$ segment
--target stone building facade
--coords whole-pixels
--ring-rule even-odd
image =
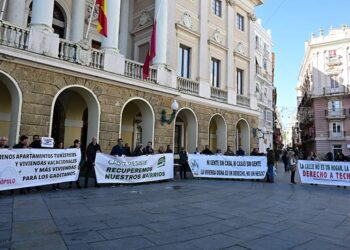
[[[20,134],[55,137],[56,142],[64,140],[66,147],[76,139],[81,139],[85,147],[93,136],[97,136],[104,151],[108,152],[120,136],[133,148],[138,143],[153,142],[156,149],[160,146],[171,145],[177,152],[182,145],[190,151],[208,144],[214,151],[220,148],[225,151],[227,146],[242,147],[247,152],[258,145],[258,139],[253,132],[259,125],[259,111],[257,107],[254,52],[254,9],[261,1],[185,1],[155,0],[139,1],[107,0],[108,9],[109,35],[104,39],[96,33],[95,28],[91,29],[87,40],[83,40],[92,6],[90,0],[37,0],[29,1],[9,1],[5,9],[5,17],[0,26],[1,43],[0,48],[0,89],[3,96],[0,100],[0,136],[9,136],[11,144],[15,143]],[[157,15],[157,55],[151,68],[150,78],[142,80],[143,54],[147,49],[152,29],[152,19]],[[188,68],[189,74],[179,71],[185,66],[179,64],[179,53],[184,48],[190,51]],[[180,105],[174,112],[171,107],[174,100]],[[163,118],[164,110],[168,121],[173,112],[173,121],[166,122]],[[93,18],[93,28],[97,21]],[[240,73],[240,79],[237,75],[238,68]],[[181,62],[185,62],[183,53]]]
[[[306,42],[305,46],[306,52],[299,76],[299,82],[297,87],[298,93],[298,126],[297,131],[301,134],[297,136],[301,139],[302,148],[306,155],[313,151],[317,152],[320,156],[324,156],[327,152],[332,152],[334,156],[341,152],[345,155],[350,155],[350,51],[349,47],[350,30],[347,25],[344,25],[337,29],[331,28],[327,36],[321,28],[319,36],[313,34],[310,40]]]

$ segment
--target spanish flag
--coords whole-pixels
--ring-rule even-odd
[[[149,47],[145,60],[143,67],[143,79],[147,79],[149,77],[150,71],[150,66],[153,60],[153,59],[156,55],[156,21],[154,21],[153,29],[151,37],[151,41]]]
[[[102,35],[106,37],[107,37],[107,0],[96,0],[96,4],[99,5],[99,13],[98,20],[97,31]]]

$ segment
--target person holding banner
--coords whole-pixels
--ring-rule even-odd
[[[167,145],[167,147],[165,153],[173,153],[173,152],[170,145]]]
[[[133,155],[134,156],[136,157],[139,156],[143,155],[143,145],[139,143],[140,144],[137,144],[134,150]]]
[[[96,175],[94,167],[95,167],[96,153],[98,152],[102,152],[101,149],[100,145],[97,142],[97,137],[93,137],[92,140],[92,142],[88,145],[87,150],[87,167],[85,179],[84,188],[87,188],[88,184],[89,176],[90,178],[91,173],[93,173],[93,175],[95,183],[95,187],[99,187],[98,183],[97,185]]]
[[[291,152],[289,159],[289,164],[291,172],[291,182],[289,183],[294,184],[298,184],[295,181],[295,175],[297,168],[297,159],[294,152]]]
[[[233,151],[231,146],[229,146],[228,145],[227,150],[224,154],[226,156],[234,156],[235,155]]]
[[[28,148],[28,137],[26,135],[22,135],[21,137],[20,135],[20,139],[19,143],[15,144],[13,147],[13,149],[23,149]],[[21,188],[20,191],[21,194],[25,194],[25,192],[23,188]],[[31,190],[30,188],[26,188],[27,192],[30,192]],[[12,190],[10,191],[11,195],[14,194],[14,190]]]
[[[39,135],[34,135],[33,138],[33,140],[29,147],[32,148],[37,149],[42,148],[41,145],[41,140]]]
[[[125,157],[126,153],[126,150],[123,144],[123,139],[121,138],[118,139],[118,144],[113,147],[111,151],[110,155],[118,156],[120,157],[124,155]]]
[[[9,148],[8,144],[8,140],[7,137],[0,137],[0,149],[5,149]]]
[[[76,141],[75,139],[73,145],[68,148],[76,148],[81,150],[81,145],[80,140],[76,139]],[[84,159],[82,155],[80,161],[79,166],[79,170],[81,169],[84,164]],[[76,182],[76,186],[78,189],[82,189],[81,188],[79,181],[79,175],[78,178]],[[68,187],[69,189],[73,187],[72,186],[73,182],[70,182]],[[79,174],[80,176],[80,171]]]
[[[245,152],[242,148],[241,146],[240,146],[236,153],[238,157],[239,156],[245,156]]]
[[[154,153],[154,151],[152,147],[152,143],[150,140],[147,144],[147,145],[143,150],[143,155],[153,155]]]
[[[209,145],[205,145],[205,148],[202,152],[203,155],[213,155],[212,151],[210,150]]]
[[[181,151],[179,152],[180,162],[180,179],[187,179],[186,172],[188,164],[188,154],[183,146],[182,148],[181,146]]]

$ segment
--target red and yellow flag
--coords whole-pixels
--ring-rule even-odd
[[[96,0],[96,4],[99,5],[99,13],[98,20],[97,31],[102,35],[106,37],[107,37],[107,16],[107,0]]]

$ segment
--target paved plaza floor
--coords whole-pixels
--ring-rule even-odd
[[[288,175],[280,169],[275,184],[247,181],[215,180],[202,179],[197,181],[192,179],[139,185],[80,189],[65,189],[61,191],[43,191],[14,196],[4,195],[0,196],[0,248],[25,249],[180,249],[323,249],[350,249],[350,189],[322,186],[300,185],[292,185],[288,183]]]

